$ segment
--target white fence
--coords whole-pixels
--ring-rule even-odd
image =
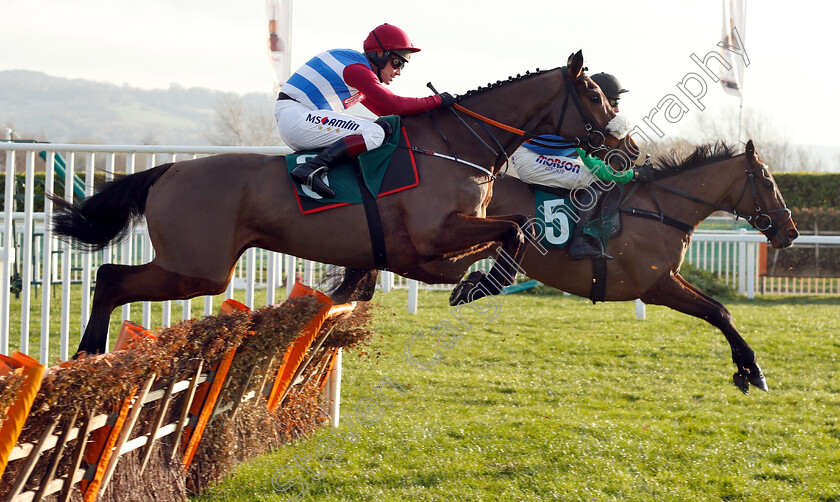
[[[33,143],[0,143],[0,151],[6,151],[6,180],[15,179],[14,165],[18,154],[24,157],[25,177],[23,194],[16,194],[16,183],[6,183],[0,240],[0,352],[8,355],[13,334],[19,334],[18,350],[31,354],[30,336],[38,338],[38,358],[46,363],[55,359],[57,350],[50,346],[50,322],[53,296],[60,297],[60,334],[57,355],[65,361],[74,348],[69,346],[70,334],[83,331],[89,315],[95,268],[104,263],[140,264],[148,262],[154,254],[144,225],[138,225],[131,237],[118,245],[96,253],[80,253],[54,238],[46,224],[52,214],[52,203],[45,199],[43,212],[34,212],[35,166],[39,152],[44,152],[46,166],[54,166],[59,155],[63,155],[64,187],[73,187],[75,176],[80,175],[86,196],[93,194],[94,170],[104,170],[108,179],[115,172],[131,173],[168,162],[221,153],[247,153],[282,154],[290,152],[286,147],[195,147],[72,145]],[[758,244],[766,239],[756,232],[697,231],[686,257],[687,262],[720,274],[724,279],[750,298],[755,295],[757,284],[757,262]],[[239,264],[226,296],[232,298],[234,287],[245,290],[245,304],[255,309],[255,291],[265,287],[265,305],[277,302],[276,290],[285,286],[290,289],[296,278],[310,285],[324,284],[328,277],[327,266],[263,250],[249,249]],[[386,272],[382,278],[382,289],[409,288],[409,312],[416,312],[418,284]],[[121,317],[151,327],[151,303],[140,303],[139,318],[136,306],[128,305],[122,307]],[[800,236],[797,243],[840,244],[840,236]],[[174,301],[181,318],[188,319],[195,315],[192,301]],[[169,326],[173,321],[173,302],[162,302],[161,326]],[[53,194],[56,182],[53,169],[46,169],[45,191]],[[203,303],[203,315],[213,314],[213,297],[194,300]],[[12,286],[18,286],[19,312],[12,309]],[[81,289],[79,305],[74,304],[73,287]],[[73,190],[67,189],[65,200],[73,202]],[[472,266],[486,268],[485,262]],[[444,285],[437,288],[448,289],[452,286]]]
[[[758,232],[743,229],[735,231],[698,231],[693,234],[691,245],[686,254],[685,261],[700,268],[716,273],[727,283],[733,286],[739,293],[751,299],[755,296],[757,288],[760,288],[758,268],[759,244],[766,242],[766,238]],[[795,240],[796,244],[840,245],[840,236],[816,235],[801,235]]]
[[[105,170],[107,180],[115,171],[130,173],[168,162],[221,153],[250,153],[279,154],[290,153],[286,147],[190,147],[71,145],[28,143],[0,143],[0,150],[6,150],[6,181],[15,179],[16,156],[23,155],[25,165],[24,192],[16,195],[16,183],[6,182],[2,222],[2,248],[0,252],[0,353],[9,353],[13,313],[20,336],[19,351],[30,353],[31,317],[37,314],[38,301],[33,299],[41,285],[39,360],[51,361],[50,332],[51,299],[54,288],[61,286],[60,333],[59,358],[66,360],[71,349],[68,345],[70,331],[78,332],[84,330],[90,310],[91,289],[96,267],[103,263],[137,264],[150,261],[153,251],[144,228],[139,226],[131,238],[120,244],[98,253],[77,253],[68,244],[57,241],[44,223],[52,215],[52,203],[45,199],[42,214],[34,211],[35,166],[39,152],[45,152],[45,192],[53,194],[56,182],[54,166],[60,158],[64,172],[65,200],[72,202],[74,197],[73,187],[78,172],[86,195],[92,195],[95,169]],[[259,280],[266,285],[266,303],[275,303],[275,288],[279,287],[283,269],[295,269],[296,273],[287,274],[289,287],[299,273],[310,285],[324,278],[324,267],[275,254],[253,249],[247,252],[228,291],[230,297],[234,286],[241,284],[246,288],[246,303],[253,307],[254,288]],[[19,316],[11,311],[11,293],[13,270],[17,279],[20,302]],[[163,326],[171,323],[171,302],[163,302]],[[77,306],[72,303],[71,287],[81,285],[81,304]],[[142,303],[142,324],[149,327],[150,303]],[[192,308],[190,301],[182,301],[183,317],[189,318]],[[212,298],[204,298],[205,314],[212,314]],[[131,305],[122,308],[122,319],[131,319]],[[14,211],[18,205],[23,211]]]

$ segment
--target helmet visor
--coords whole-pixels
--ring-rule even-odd
[[[404,61],[405,63],[409,62],[412,52],[411,50],[401,49],[398,49],[389,51],[392,54],[398,57]]]

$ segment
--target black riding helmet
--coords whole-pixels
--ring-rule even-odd
[[[601,72],[591,76],[592,80],[600,87],[606,97],[609,99],[612,106],[616,106],[621,94],[629,91],[623,88],[617,78],[612,75]]]

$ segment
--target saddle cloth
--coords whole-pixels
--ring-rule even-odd
[[[355,160],[370,193],[381,197],[414,187],[419,184],[419,176],[413,151],[403,147],[411,146],[398,116],[381,117],[390,123],[393,134],[380,147],[362,154]],[[350,204],[363,202],[357,179],[354,170],[358,167],[352,161],[336,166],[331,166],[327,178],[327,183],[336,193],[336,199],[324,199],[292,179],[299,208],[303,214],[310,214]],[[305,151],[292,154],[286,156],[288,174],[298,165],[317,155],[319,151]]]
[[[533,184],[529,185],[535,194],[535,211],[536,219],[542,230],[541,244],[547,248],[565,248],[568,244],[579,219],[577,206],[572,201],[571,190],[567,189]],[[621,222],[617,207],[621,197],[620,190],[612,190],[601,195],[599,204],[602,209],[599,217],[594,218],[586,225],[583,232],[602,241],[605,247],[610,238],[615,237],[621,232]]]

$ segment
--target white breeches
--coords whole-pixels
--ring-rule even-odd
[[[383,144],[385,137],[384,130],[372,120],[327,110],[312,110],[293,100],[276,100],[275,115],[281,137],[288,146],[297,151],[324,148],[347,136],[359,134],[363,136],[368,151]]]

